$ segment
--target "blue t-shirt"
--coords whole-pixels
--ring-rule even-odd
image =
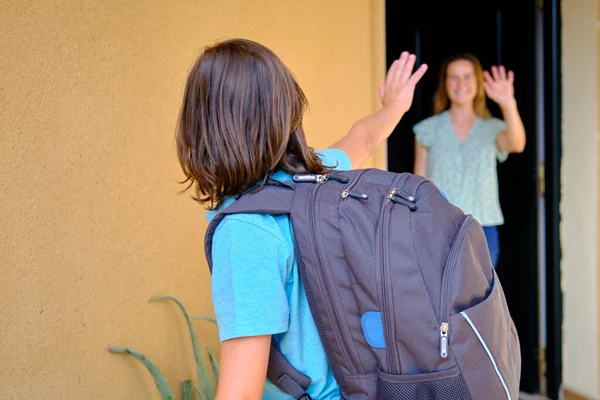
[[[245,336],[273,335],[273,342],[295,368],[311,378],[312,382],[307,391],[312,398],[322,400],[340,399],[339,387],[328,365],[325,353],[309,308],[303,284],[300,277],[294,247],[292,227],[288,216],[278,216],[247,214],[227,215],[215,230],[212,248],[213,261],[212,282],[212,297],[221,341]],[[351,161],[342,150],[329,149],[317,153],[326,166],[335,166],[339,170],[351,170]],[[263,400],[293,399],[267,380]],[[272,176],[279,180],[291,180],[291,176],[282,170]],[[234,202],[234,198],[227,198],[221,208],[227,207]],[[206,216],[209,221],[216,215],[216,211],[209,211]]]

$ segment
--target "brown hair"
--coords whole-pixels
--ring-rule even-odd
[[[449,108],[450,104],[450,100],[447,93],[446,88],[447,71],[450,64],[455,61],[464,60],[469,62],[473,65],[474,69],[477,86],[477,93],[474,102],[474,110],[477,115],[485,119],[491,118],[491,114],[486,104],[486,97],[485,90],[483,86],[483,69],[479,60],[476,56],[470,53],[458,53],[447,58],[443,63],[440,69],[438,88],[437,89],[434,98],[434,115],[442,112]]]
[[[190,182],[185,191],[195,184],[195,200],[214,209],[220,207],[225,196],[241,194],[259,184],[264,184],[270,174],[280,169],[292,174],[309,173],[323,173],[327,170],[313,150],[307,145],[302,124],[303,115],[308,105],[306,97],[289,70],[271,50],[253,41],[241,39],[232,39],[205,48],[193,66],[187,80],[183,101],[178,121],[176,140],[179,161],[186,178],[182,183]]]

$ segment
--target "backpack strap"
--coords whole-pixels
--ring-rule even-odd
[[[290,395],[297,400],[311,400],[311,396],[307,394],[306,391],[311,382],[311,379],[294,368],[279,350],[272,343],[271,346],[268,364],[267,377],[270,381],[283,391]]]
[[[212,272],[212,246],[214,234],[218,225],[226,215],[245,213],[252,214],[289,215],[294,194],[295,183],[281,182],[270,178],[265,186],[256,191],[246,193],[233,203],[217,214],[210,222],[205,235],[205,252],[211,274]],[[268,364],[267,377],[273,384],[286,393],[298,400],[309,400],[312,398],[305,392],[311,382],[310,378],[294,368],[272,342]]]
[[[289,215],[294,193],[293,188],[293,184],[283,183],[276,181],[269,181],[269,183],[256,191],[248,192],[244,194],[237,200],[216,215],[210,222],[205,235],[205,252],[210,271],[212,272],[212,247],[213,237],[217,227],[226,215],[245,213],[252,214]]]

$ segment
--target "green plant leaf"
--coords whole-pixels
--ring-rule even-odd
[[[208,400],[201,392],[199,388],[195,384],[194,389],[199,397],[200,397],[201,400]]]
[[[192,383],[191,380],[187,380],[183,382],[182,383],[182,400],[195,400],[193,391],[192,387]]]
[[[216,383],[218,384],[219,374],[219,367],[218,362],[211,349],[208,345],[205,345],[206,350],[208,354],[214,378]]]
[[[201,392],[205,397],[207,399],[215,399],[215,392],[199,348],[197,339],[189,315],[181,302],[177,299],[171,296],[156,296],[149,299],[150,302],[167,299],[175,302],[184,314],[188,327],[192,343],[194,356],[197,366],[197,374]]]
[[[211,322],[215,324],[217,324],[217,323],[216,319],[210,317],[202,316],[193,316],[192,319],[195,320],[205,320]]]
[[[152,375],[161,395],[163,400],[175,400],[175,397],[171,389],[167,383],[163,375],[153,362],[140,352],[126,348],[114,347],[109,348],[109,352],[114,353],[128,354],[133,356],[139,359],[146,367]]]

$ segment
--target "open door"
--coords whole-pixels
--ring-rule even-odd
[[[522,352],[521,391],[539,394],[541,377],[540,364],[540,340],[543,336],[540,327],[540,295],[538,255],[539,190],[538,181],[538,141],[537,136],[540,120],[544,115],[544,104],[539,102],[536,81],[541,66],[536,54],[539,47],[539,34],[536,23],[541,11],[537,0],[501,0],[450,2],[404,2],[388,0],[386,4],[386,39],[387,67],[404,49],[413,52],[418,56],[418,63],[427,63],[430,68],[417,89],[413,106],[400,123],[388,141],[388,169],[395,172],[412,172],[414,156],[414,136],[411,126],[432,115],[432,100],[438,81],[439,68],[443,60],[454,52],[468,51],[479,57],[484,68],[489,70],[492,65],[502,64],[515,72],[515,94],[527,134],[527,144],[524,153],[511,155],[507,161],[499,165],[500,200],[506,223],[499,228],[501,252],[497,270],[506,294],[508,304],[520,337]],[[494,116],[501,118],[500,109],[491,101],[488,106]]]

